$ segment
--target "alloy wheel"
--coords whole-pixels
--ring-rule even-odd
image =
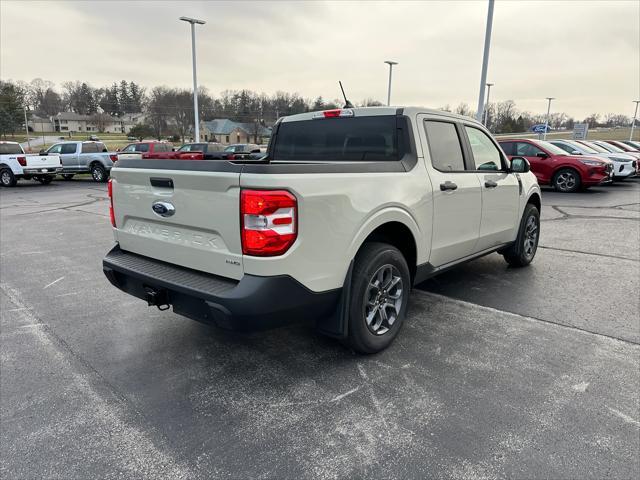
[[[0,181],[2,184],[6,186],[11,184],[11,175],[8,171],[4,170],[1,174],[0,177]]]
[[[373,275],[370,280],[365,294],[364,305],[365,318],[364,319],[368,329],[376,335],[382,335],[389,331],[399,316],[402,305],[404,292],[402,279],[397,268],[392,265],[388,264],[379,268]]]
[[[576,185],[576,179],[574,174],[569,172],[561,172],[556,179],[556,183],[561,191],[569,191],[573,189]]]
[[[526,258],[529,259],[533,257],[537,248],[538,236],[538,224],[535,216],[531,215],[527,220],[525,227],[523,251]]]

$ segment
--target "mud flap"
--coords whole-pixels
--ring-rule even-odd
[[[321,319],[316,322],[316,329],[321,333],[328,336],[339,339],[343,339],[347,337],[348,333],[348,325],[350,300],[352,277],[354,263],[353,259],[350,263],[348,270],[342,289],[338,303],[335,310],[331,316]]]

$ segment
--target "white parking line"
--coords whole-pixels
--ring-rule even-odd
[[[46,289],[55,284],[64,279],[65,278],[64,276],[55,280],[44,287],[42,288],[45,289]]]

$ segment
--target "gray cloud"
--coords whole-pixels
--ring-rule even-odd
[[[394,74],[393,103],[437,107],[464,101],[476,108],[487,2],[149,2],[141,1],[47,2],[1,1],[0,6],[1,77],[28,80],[39,76],[56,82],[83,79],[98,87],[121,79],[131,79],[148,86],[162,84],[187,87],[191,85],[189,26],[176,19],[182,15],[204,18],[208,24],[197,29],[199,81],[214,93],[227,89],[247,88],[270,93],[280,90],[296,92],[308,97],[338,98],[337,80],[341,78],[354,101],[369,97],[385,100],[387,73],[383,60],[391,58],[401,62]],[[633,113],[631,101],[640,96],[640,2],[634,1],[497,1],[488,79],[496,84],[491,94],[494,100],[513,99],[521,110],[544,111],[546,96],[557,96],[554,108],[581,118],[593,112]]]

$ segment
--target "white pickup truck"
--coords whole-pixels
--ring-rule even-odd
[[[26,154],[20,144],[16,142],[0,141],[0,185],[7,187],[12,187],[16,185],[18,179],[33,179],[38,181],[43,184],[50,184],[56,174],[62,171],[62,165],[59,155],[48,155]]]
[[[422,108],[377,107],[340,109],[287,116],[275,125],[266,158],[258,161],[120,160],[112,170],[109,186],[111,223],[117,244],[103,259],[103,270],[113,285],[162,309],[172,306],[175,312],[197,320],[227,328],[244,329],[262,328],[296,320],[314,320],[320,331],[346,341],[356,352],[373,353],[388,347],[405,321],[411,286],[463,262],[498,251],[512,267],[528,266],[536,254],[540,224],[541,191],[526,159],[517,156],[509,160],[483,125],[469,118]]]

